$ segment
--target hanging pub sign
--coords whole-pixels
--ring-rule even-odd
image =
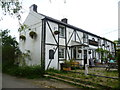
[[[89,38],[89,45],[98,46],[98,42],[94,40],[90,40]]]

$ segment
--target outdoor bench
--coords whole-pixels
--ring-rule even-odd
[[[107,67],[106,65],[106,70],[109,71],[111,69],[118,69],[118,67],[117,63],[108,63]]]

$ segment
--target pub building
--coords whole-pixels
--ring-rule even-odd
[[[115,43],[105,38],[101,37],[97,35],[82,29],[69,24],[68,23],[68,19],[64,18],[62,20],[58,20],[42,14],[37,12],[37,5],[33,4],[30,8],[30,11],[26,19],[23,24],[28,26],[30,28],[27,28],[23,31],[20,32],[20,36],[22,35],[26,37],[26,38],[24,41],[20,39],[19,44],[19,46],[22,52],[25,52],[26,50],[30,50],[31,60],[26,59],[26,64],[29,65],[35,65],[39,64],[44,66],[45,69],[50,68],[60,69],[60,64],[64,62],[64,60],[68,60],[73,59],[77,62],[78,62],[82,65],[88,64],[89,65],[93,63],[93,62],[97,62],[101,63],[103,58],[106,59],[108,59],[108,54],[112,54],[114,58],[115,52]],[[36,33],[36,37],[31,39],[30,34],[32,32]],[[105,53],[101,53],[100,50],[107,52]]]

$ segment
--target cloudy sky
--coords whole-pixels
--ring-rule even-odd
[[[118,3],[120,0],[20,0],[24,3],[22,3],[23,7],[23,12],[21,22],[25,22],[24,21],[27,16],[29,12],[29,8],[32,4],[36,4],[38,7],[38,12],[43,14],[54,18],[60,20],[63,18],[67,18],[68,19],[68,23],[77,27],[98,35],[102,37],[104,37],[113,41],[113,40],[117,40],[118,36]],[[11,35],[17,37],[17,41],[18,39],[18,35],[19,35],[18,31],[19,25],[17,20],[15,17],[11,17],[7,15],[5,16],[1,15],[3,14],[1,12],[0,17],[2,16],[2,18],[0,20],[0,29],[7,29],[11,30]]]

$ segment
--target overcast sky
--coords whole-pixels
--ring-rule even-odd
[[[23,12],[21,22],[25,22],[24,21],[27,16],[29,12],[29,8],[32,4],[36,4],[38,7],[38,12],[56,19],[61,20],[62,18],[66,18],[68,19],[68,23],[77,27],[85,30],[89,32],[93,33],[102,37],[104,37],[113,41],[118,39],[118,1],[120,1],[120,0],[22,0],[23,2]],[[19,25],[17,20],[15,17],[11,17],[7,15],[8,16],[3,16],[1,12],[0,17],[2,16],[3,20],[0,19],[0,29],[7,29],[12,30],[11,33],[11,35],[17,37],[17,41],[18,39],[18,35],[19,35],[18,31]],[[64,2],[65,1],[67,2]]]

